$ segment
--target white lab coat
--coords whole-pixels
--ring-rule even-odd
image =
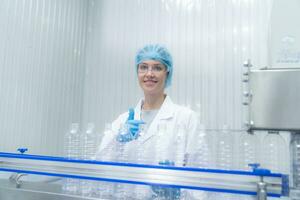
[[[171,151],[169,149],[176,138],[176,125],[180,124],[186,126],[186,131],[185,137],[181,140],[185,142],[184,147],[187,156],[192,150],[194,145],[192,144],[193,140],[193,136],[196,132],[197,123],[198,121],[195,112],[185,107],[174,104],[169,96],[166,97],[162,105],[157,114],[148,128],[145,135],[140,136],[139,140],[143,143],[143,149],[145,154],[149,156],[149,159],[153,158],[154,153],[156,153],[154,147],[156,143],[158,138],[157,133],[157,128],[160,123],[164,122],[167,126],[167,132],[162,141],[161,146],[166,148],[166,150]],[[100,145],[98,149],[98,154],[105,153],[105,149],[110,145],[113,140],[115,140],[116,136],[121,125],[125,123],[128,117],[128,112],[125,112],[118,117],[112,124],[112,127],[114,134],[104,135]],[[143,100],[141,99],[135,108],[135,114],[134,119],[139,120],[141,115],[141,108]],[[128,148],[136,143],[133,142],[128,142]],[[173,154],[175,152],[169,152]]]
[[[144,156],[147,160],[146,164],[158,164],[154,156],[162,152],[157,152],[156,148],[158,139],[157,128],[160,123],[166,123],[167,129],[166,133],[160,141],[160,150],[167,152],[167,156],[166,159],[174,161],[176,155],[175,154],[176,151],[174,145],[175,140],[177,131],[176,128],[178,124],[184,125],[186,128],[186,132],[181,140],[184,144],[184,163],[187,163],[188,156],[192,153],[194,148],[197,144],[194,144],[198,120],[195,113],[191,110],[185,107],[174,104],[169,96],[166,97],[162,105],[157,114],[148,128],[145,135],[140,136],[139,139],[143,145],[143,152]],[[119,129],[121,125],[125,123],[128,117],[128,112],[125,112],[118,117],[112,124],[113,134],[104,135],[100,145],[98,149],[97,155],[106,154],[109,149],[111,145],[113,145],[117,135]],[[135,108],[135,114],[134,119],[139,120],[141,115],[141,109],[143,100],[141,99]],[[128,146],[126,147],[130,152],[130,148],[132,148],[133,152],[136,144],[134,140],[125,144]],[[192,193],[199,197],[197,190],[196,192],[185,192],[189,195],[188,199],[204,199],[202,198],[196,198],[192,197]],[[144,186],[135,186],[138,187],[146,187]]]

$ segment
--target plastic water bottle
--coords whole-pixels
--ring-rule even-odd
[[[176,137],[174,141],[175,141],[174,147],[176,148],[175,157],[175,165],[180,167],[184,166],[185,162],[185,154],[186,136],[186,127],[182,124],[178,124],[176,127],[177,133],[175,137]]]
[[[87,128],[85,132],[81,134],[80,140],[81,142],[81,158],[84,160],[95,160],[96,149],[97,141],[97,136],[94,131],[95,125],[92,123],[88,123],[87,126]],[[80,181],[81,185],[81,194],[84,196],[93,196],[94,194],[96,185],[97,185],[95,181],[86,180],[82,180]]]
[[[95,160],[96,149],[97,143],[97,136],[94,131],[95,125],[92,123],[88,123],[87,128],[85,132],[81,134],[80,140],[81,142],[81,158],[84,160]]]
[[[128,162],[129,158],[128,150],[127,146],[125,142],[120,142],[116,140],[116,161],[121,162]],[[129,196],[128,193],[129,193],[127,185],[126,185],[123,183],[116,183],[114,186],[114,193],[113,195],[114,199],[125,199]],[[128,133],[128,128],[129,128],[127,124],[122,124],[120,127],[118,135],[123,134],[125,134],[124,135]]]
[[[167,134],[167,124],[165,123],[159,123],[157,127],[157,135],[154,137],[158,137],[157,138],[155,142],[155,155],[154,164],[157,165],[162,162],[164,162],[168,160],[171,161],[172,159],[172,157],[170,155],[171,151],[166,143],[166,139],[164,138]]]
[[[98,182],[97,187],[97,188],[95,191],[95,196],[102,199],[111,199],[113,194],[114,184],[115,183],[107,182],[102,181],[104,182]],[[108,146],[104,151],[96,155],[96,159],[100,161],[115,161],[116,157],[115,155],[116,145],[117,142],[114,138]],[[105,126],[104,135],[115,135],[113,130],[112,129],[112,124],[110,123],[106,123]]]
[[[217,139],[217,152],[216,167],[219,169],[228,170],[232,170],[233,166],[233,144],[232,139],[233,141],[233,136],[229,131],[228,127],[224,124],[222,131],[218,132]],[[236,199],[236,196],[232,195],[233,194],[219,193],[215,193],[210,195],[210,199],[213,200],[217,199],[228,200],[232,200]]]
[[[291,200],[300,200],[300,134],[296,133],[298,134],[292,134],[292,138],[290,148],[291,148],[292,164],[292,170],[293,182],[292,189],[290,194],[291,198]]]
[[[139,136],[136,141],[132,141],[132,145],[134,148],[133,152],[132,152],[134,160],[133,161],[138,164],[152,164],[153,161],[152,158],[148,158],[147,155],[148,154],[145,154],[143,141],[142,139],[146,132],[145,127],[146,129],[146,124],[140,124],[139,127],[139,133],[138,131]],[[151,189],[149,186],[141,185],[134,185],[134,189],[133,190],[134,192],[132,196],[135,198],[133,199],[150,199],[151,195]]]
[[[248,171],[252,171],[252,168],[248,165],[250,164],[259,162],[258,161],[258,153],[259,141],[256,135],[252,133],[242,132],[239,138],[238,147],[238,168],[239,170]],[[256,198],[255,196],[245,195],[240,195],[235,197],[235,199],[242,200],[255,200]]]
[[[128,148],[125,147],[129,146],[127,144],[127,142],[121,142],[117,141],[116,144],[116,161],[123,162],[128,162],[129,160],[129,155]],[[118,135],[125,135],[127,134],[129,130],[128,130],[129,128],[127,124],[122,124],[120,127]]]
[[[194,140],[192,145],[195,147],[189,152],[190,154],[188,158],[187,167],[207,168],[211,167],[210,164],[210,160],[207,137],[206,136],[205,126],[202,124],[198,124],[197,128]],[[201,199],[205,200],[208,199],[208,192],[206,192],[198,190],[189,190],[188,192],[184,190],[181,194],[181,199],[187,200],[190,199]]]
[[[139,132],[138,134],[140,135],[136,141],[132,141],[135,142],[136,150],[134,152],[135,158],[134,161],[139,164],[149,164],[148,158],[146,158],[146,155],[144,153],[144,146],[141,139],[142,139],[143,135],[145,135],[146,134],[145,129],[146,124],[143,124],[139,125]]]
[[[233,136],[229,131],[228,127],[226,126],[225,125],[222,131],[218,133],[217,138],[217,156],[216,167],[220,169],[231,170],[233,166],[233,158],[232,160],[233,154],[233,144],[232,142]]]
[[[154,146],[155,152],[155,160],[154,164],[164,166],[174,166],[175,164],[182,167],[184,160],[184,146],[180,146],[176,147],[175,145],[179,144],[180,141],[184,141],[183,135],[185,130],[183,126],[174,134],[172,139],[168,138],[170,133],[167,132],[168,128],[166,122],[161,122],[157,127],[157,133],[155,136],[155,142]],[[152,186],[152,197],[149,199],[166,200],[172,200],[170,199],[176,200],[180,198],[180,191],[181,190],[169,187]],[[179,125],[175,126],[179,128]]]
[[[79,159],[80,155],[80,143],[79,124],[77,123],[72,123],[70,127],[70,130],[65,134],[64,141],[64,153],[67,158],[72,159]],[[80,183],[78,179],[75,179],[67,178],[63,180],[63,184],[62,189],[64,193],[71,194],[79,194],[79,189]]]
[[[257,163],[258,161],[258,153],[259,141],[257,137],[257,136],[252,133],[246,133],[242,132],[240,136],[239,141],[238,161],[239,169],[242,170],[248,170],[252,171],[252,168],[248,166],[250,165],[248,164]]]
[[[289,172],[288,167],[288,159],[287,161],[288,156],[287,149],[287,145],[283,137],[277,132],[270,132],[264,137],[263,142],[262,151],[263,155],[262,160],[262,167],[270,170],[273,172],[283,173],[287,173]]]
[[[300,191],[300,134],[293,134],[292,137],[291,143],[290,148],[291,146],[292,160],[293,178],[293,184],[294,188],[298,188]]]
[[[208,145],[208,141],[207,136],[205,131],[205,127],[203,124],[199,124],[196,131],[196,137],[193,145],[196,147],[194,151],[190,156],[189,161],[189,166],[196,167],[205,168],[209,168],[211,163],[210,158]]]
[[[79,159],[80,153],[80,141],[79,124],[77,123],[72,123],[70,127],[70,131],[65,134],[64,145],[65,156],[68,158],[73,159]]]

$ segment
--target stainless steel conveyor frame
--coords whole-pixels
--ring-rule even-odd
[[[164,187],[170,187],[217,192],[221,192],[248,195],[257,195],[260,200],[266,199],[266,196],[279,197],[283,195],[287,195],[288,181],[285,175],[270,172],[266,170],[239,171],[195,168],[138,164],[81,160],[75,160],[58,157],[34,155],[8,153],[0,152],[0,171],[10,172],[22,174],[29,174],[42,175],[66,178],[74,178],[101,181],[117,182],[130,184],[157,185]],[[20,182],[16,182],[15,186],[20,188]]]

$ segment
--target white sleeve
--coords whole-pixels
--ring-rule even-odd
[[[106,156],[103,154],[107,153],[111,153],[112,152],[107,152],[108,148],[112,146],[114,142],[118,133],[119,128],[121,124],[125,122],[125,120],[127,113],[122,113],[112,124],[112,131],[108,132],[109,133],[104,133],[103,137],[102,138],[96,154],[96,158],[100,159],[101,157]]]

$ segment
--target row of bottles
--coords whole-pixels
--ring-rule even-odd
[[[65,134],[64,143],[64,151],[65,157],[72,159],[94,160],[95,158],[96,149],[98,144],[98,137],[94,130],[95,127],[93,123],[88,123],[86,131],[82,132],[80,132],[79,125],[78,123],[72,123],[69,131]]]
[[[260,163],[262,167],[267,168],[275,172],[288,173],[288,166],[286,161],[287,153],[287,145],[285,140],[281,135],[276,132],[266,134],[262,137],[261,135],[252,133],[242,132],[233,132],[225,125],[222,130],[205,130],[205,128],[202,124],[197,132],[198,137],[197,142],[198,144],[194,156],[197,160],[191,160],[191,166],[209,168],[213,168],[227,170],[244,170],[248,171],[253,169],[248,164],[255,163]],[[237,195],[222,193],[207,193],[202,195],[203,199],[216,200],[214,199],[231,200],[254,200],[256,197],[244,195]]]
[[[131,145],[113,140],[111,144],[105,149],[106,152],[99,154],[95,157],[97,142],[97,135],[95,135],[93,124],[89,124],[85,132],[80,134],[78,124],[72,124],[71,128],[65,138],[66,156],[73,159],[82,159],[121,162],[126,162],[142,164],[154,164],[209,168],[213,168],[229,170],[252,170],[247,164],[260,162],[262,167],[270,169],[274,172],[287,172],[284,160],[287,154],[287,146],[286,142],[281,135],[275,132],[266,134],[262,140],[263,145],[260,144],[261,139],[255,134],[243,132],[236,143],[233,139],[236,134],[231,131],[226,126],[221,130],[213,133],[214,135],[202,125],[198,126],[192,146],[193,152],[187,159],[184,152],[186,147],[185,135],[188,131],[183,125],[177,125],[174,130],[173,141],[166,143],[166,133],[168,129],[167,124],[159,124],[157,131],[157,140],[153,147],[153,153],[150,157],[144,154],[144,149],[142,137],[140,137],[136,140],[131,141]],[[149,187],[136,185],[129,185],[118,183],[101,182],[70,179],[66,179],[63,188],[67,193],[112,199],[121,199],[126,197],[135,196],[139,199],[145,199],[148,192],[149,194]],[[229,194],[216,194],[206,199],[221,199],[225,200],[242,199],[252,199],[249,197],[235,197]],[[105,130],[105,134],[115,134],[111,128],[111,124],[107,124]],[[147,135],[142,124],[139,135]],[[126,125],[122,125],[119,131],[126,131]],[[159,192],[155,195],[165,194],[167,192]],[[134,148],[129,148],[129,146],[134,146]],[[259,157],[259,148],[261,154]]]
[[[269,169],[273,172],[278,173],[283,173],[287,174],[289,172],[288,159],[288,141],[282,135],[277,132],[259,133],[231,131],[227,126],[224,126],[222,130],[206,130],[204,125],[200,125],[196,135],[197,135],[194,154],[190,160],[190,164],[196,167],[221,169],[230,170],[253,170],[248,164],[259,163],[261,167]],[[299,159],[298,163],[300,164],[300,146],[298,146],[298,157],[296,152],[293,157]],[[299,142],[297,139],[294,143],[300,142],[300,135],[299,137]],[[297,149],[297,145],[291,145],[296,149]],[[300,172],[298,178],[300,181]],[[300,168],[295,171],[300,171]]]
[[[93,160],[95,160],[96,149],[98,144],[98,137],[94,130],[95,127],[93,123],[88,123],[85,131],[80,132],[80,128],[78,123],[72,123],[69,131],[65,134],[64,143],[64,148],[65,156],[69,159]],[[96,182],[85,180],[74,179],[70,178],[63,179],[63,184],[62,189],[65,193],[70,194],[80,194],[84,196],[90,196],[94,191]]]
[[[245,170],[252,170],[249,164],[254,163],[260,163],[261,167],[269,169],[273,172],[278,173],[288,173],[289,169],[287,157],[288,157],[288,146],[287,142],[284,137],[277,132],[269,132],[261,138],[261,133],[250,133],[244,132],[240,133],[236,144],[234,138],[235,134],[230,132],[228,129],[224,129],[217,133],[216,158],[216,168],[224,169]]]

